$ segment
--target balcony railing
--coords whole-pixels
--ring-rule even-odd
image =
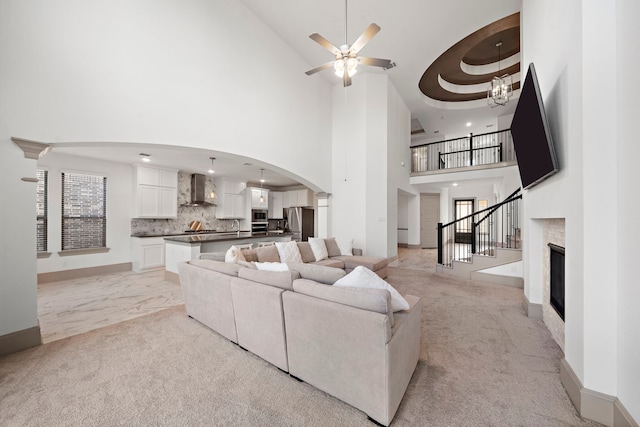
[[[416,173],[481,165],[485,165],[516,160],[510,129],[479,135],[471,135],[467,137],[420,145],[411,147],[412,155],[412,173]]]

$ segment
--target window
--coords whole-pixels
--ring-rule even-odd
[[[48,206],[48,170],[37,169],[36,176],[38,180],[36,187],[36,210],[37,244],[37,252],[47,252],[47,242],[48,220],[47,212]]]
[[[106,248],[106,191],[107,177],[69,172],[63,172],[62,177],[62,251],[70,250]]]

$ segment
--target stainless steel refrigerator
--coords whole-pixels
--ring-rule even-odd
[[[287,222],[289,229],[292,234],[292,240],[303,241],[307,241],[309,237],[314,237],[314,209],[298,207],[287,208]]]

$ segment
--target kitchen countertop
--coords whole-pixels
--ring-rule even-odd
[[[293,233],[255,233],[257,234],[247,231],[241,231],[238,236],[237,232],[208,233],[204,234],[200,233],[186,233],[186,235],[169,236],[165,237],[165,241],[183,243],[196,243],[222,241],[229,241],[243,239],[267,239],[270,237],[291,236]]]

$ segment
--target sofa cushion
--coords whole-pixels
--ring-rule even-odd
[[[191,265],[222,273],[232,276],[238,276],[238,273],[241,267],[234,263],[229,263],[207,259],[197,259],[189,262]]]
[[[315,258],[315,261],[321,261],[328,258],[328,252],[325,243],[324,239],[322,238],[309,237],[308,242],[311,248]]]
[[[232,245],[228,250],[225,255],[225,262],[247,261],[242,253],[241,249],[237,247]]]
[[[299,249],[302,258],[302,262],[307,263],[314,262],[315,260],[315,256],[313,252],[309,243],[310,242],[297,242],[297,245]]]
[[[307,263],[305,264],[289,264],[289,269],[293,271],[299,271],[301,278],[315,281],[324,284],[331,285],[347,274],[342,269],[322,266]]]
[[[238,277],[244,279],[276,287],[287,290],[294,290],[292,285],[293,281],[300,278],[300,274],[296,271],[262,271],[245,268],[241,268],[238,273]]]
[[[349,287],[368,288],[385,289],[389,291],[391,295],[391,299],[394,312],[409,309],[409,303],[402,297],[398,291],[371,270],[362,266],[358,266],[351,272],[341,279],[335,282],[333,286],[340,287]]]
[[[239,260],[236,264],[242,267],[244,267],[252,269],[257,269],[256,262],[240,261]]]
[[[255,249],[258,262],[280,262],[279,252],[276,246],[267,246]]]
[[[345,266],[344,262],[340,260],[336,259],[325,259],[325,260],[314,262],[309,263],[309,264],[326,267],[330,267],[344,270]]]
[[[242,249],[243,256],[244,256],[246,261],[249,262],[258,262],[257,250],[255,249]]]
[[[345,269],[350,270],[354,269],[358,266],[363,266],[373,271],[376,271],[385,267],[388,265],[388,259],[380,257],[362,256],[340,256],[331,259],[334,259],[340,260],[344,262]]]
[[[261,263],[262,262],[257,262],[256,264],[255,262],[256,269],[264,271],[288,271],[289,269],[288,265],[284,263],[267,262]]]
[[[341,255],[345,256],[349,256],[353,255],[353,239],[349,239],[337,238],[336,239],[337,244],[340,249]]]
[[[279,256],[279,261],[285,263],[289,262],[294,263],[302,262],[302,258],[296,242],[294,241],[287,242],[276,242],[275,247]]]
[[[361,288],[328,286],[306,279],[298,279],[293,282],[293,291],[317,298],[361,309],[388,315],[391,327],[395,324],[390,291],[383,289]]]
[[[340,256],[341,254],[340,248],[338,246],[335,238],[328,238],[326,239],[325,240],[325,245],[327,249],[328,255],[328,257]]]

